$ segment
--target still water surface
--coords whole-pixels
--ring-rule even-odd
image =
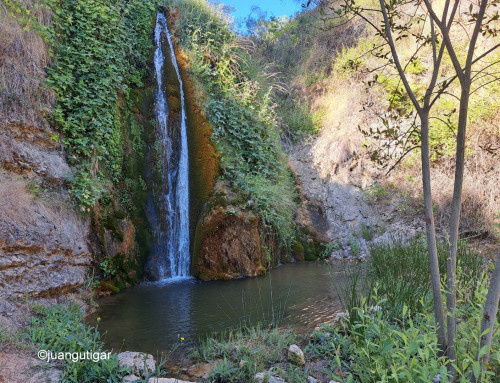
[[[99,329],[101,333],[106,333],[106,345],[116,351],[132,350],[146,352],[156,355],[163,352],[168,352],[181,336],[184,340],[178,351],[182,352],[197,343],[199,339],[209,334],[242,324],[253,324],[280,318],[283,326],[289,325],[301,332],[310,331],[320,323],[331,322],[336,312],[342,311],[337,291],[343,284],[346,277],[343,266],[323,263],[298,263],[283,265],[276,268],[263,277],[223,281],[205,282],[193,279],[186,279],[173,282],[160,282],[143,284],[120,293],[100,300],[98,311],[89,318],[90,323],[95,324],[96,318],[100,316]]]

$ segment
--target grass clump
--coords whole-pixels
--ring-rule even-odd
[[[97,352],[104,352],[100,334],[95,327],[86,326],[83,322],[83,310],[76,305],[71,303],[67,306],[59,305],[47,307],[41,306],[34,306],[35,315],[31,319],[29,326],[26,331],[26,338],[36,344],[40,350],[49,350],[53,352],[85,353],[86,351]],[[92,360],[82,360],[75,362],[67,359],[64,363],[64,371],[61,377],[62,382],[80,383],[85,382],[121,382],[124,376],[129,373],[128,369],[119,366],[116,354],[111,354],[109,359],[100,359],[96,362]]]
[[[207,362],[215,363],[215,367],[208,378],[210,382],[225,382],[240,383],[252,382],[255,374],[286,359],[286,349],[297,340],[297,336],[291,329],[267,328],[259,324],[254,327],[241,327],[222,334],[218,337],[210,337],[200,343],[199,347],[195,352],[195,358]]]
[[[386,300],[388,316],[397,317],[405,305],[411,313],[421,312],[428,303],[430,287],[430,269],[426,243],[424,239],[413,240],[407,243],[396,239],[389,245],[374,246],[371,250],[371,255],[368,262],[367,268],[372,284],[377,286],[378,296]],[[461,271],[458,275],[459,283],[468,289],[474,287],[467,282],[481,279],[480,278],[484,263],[483,258],[469,248],[466,242],[460,240],[457,255],[457,266]],[[440,274],[444,280],[446,276],[446,263],[448,247],[445,243],[441,243],[438,248]]]

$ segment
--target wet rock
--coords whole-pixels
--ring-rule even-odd
[[[207,209],[198,223],[195,232],[192,269],[193,275],[203,280],[228,279],[244,276],[256,276],[265,272],[266,256],[262,249],[262,244],[259,229],[259,218],[250,210],[245,209],[234,200],[237,198],[226,183],[218,182],[211,200],[205,209]]]
[[[289,362],[298,366],[304,366],[305,364],[305,359],[303,351],[296,345],[294,344],[289,347],[288,352],[288,358]]]
[[[141,374],[155,371],[156,365],[155,361],[152,355],[138,352],[126,351],[118,354],[118,361],[120,366],[130,368],[133,373],[137,372]]]
[[[198,378],[206,378],[212,370],[214,367],[212,364],[208,363],[199,363],[201,364],[197,364],[190,366],[187,372],[190,376],[192,376]]]

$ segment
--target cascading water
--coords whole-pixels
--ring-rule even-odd
[[[176,278],[189,276],[190,259],[189,246],[189,193],[188,170],[188,154],[186,124],[186,113],[183,86],[176,58],[172,39],[164,13],[159,12],[157,16],[155,32],[155,43],[154,64],[156,77],[155,112],[159,130],[159,135],[162,146],[163,159],[161,157],[163,185],[161,194],[158,199],[160,214],[155,220],[167,220],[159,225],[166,229],[155,231],[159,245],[156,245],[155,253],[162,252],[155,255],[156,270],[154,273],[158,279]],[[175,115],[179,113],[173,107],[168,105],[169,96],[168,91],[173,84],[168,83],[167,71],[165,65],[170,60],[177,78],[180,96],[180,117]],[[166,50],[165,41],[167,42],[170,53],[170,57],[164,53]]]

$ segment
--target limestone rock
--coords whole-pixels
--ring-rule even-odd
[[[349,318],[349,313],[345,312],[339,312],[341,313],[337,313],[334,320],[334,323],[337,323],[348,320]]]
[[[196,383],[194,382],[181,380],[174,378],[159,378],[153,377],[148,380],[148,383]]]
[[[289,347],[288,352],[288,359],[291,363],[296,365],[299,366],[304,366],[305,364],[305,359],[303,351],[296,345],[294,344]]]
[[[155,360],[151,354],[140,353],[140,352],[126,351],[118,354],[118,361],[120,366],[126,367],[130,368],[133,373],[137,372],[141,374],[145,372],[152,372],[155,370],[156,366]]]
[[[286,383],[286,381],[282,378],[273,376],[266,372],[260,372],[255,375],[254,378],[256,382],[257,383],[262,383],[265,381],[268,383]]]
[[[262,248],[262,243],[259,230],[259,218],[251,210],[243,209],[228,185],[222,182],[218,182],[214,191],[212,201],[207,204],[206,209],[198,223],[195,232],[193,256],[193,275],[203,280],[228,279],[244,276],[257,276],[265,271],[265,254]]]
[[[123,378],[122,383],[135,383],[142,382],[141,378],[139,376],[133,375],[127,375]]]

